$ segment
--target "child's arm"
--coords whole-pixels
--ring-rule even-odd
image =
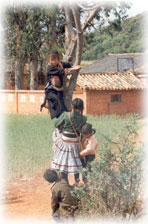
[[[65,113],[63,113],[60,115],[61,116],[57,118],[54,123],[55,128],[57,128],[63,124],[64,124],[65,118]]]
[[[61,68],[56,66],[48,65],[47,70],[47,74],[46,72],[47,76],[47,80],[50,79],[51,76],[63,76],[64,74],[64,68]]]
[[[51,202],[51,206],[53,214],[58,210],[59,206],[59,201],[58,196],[54,190],[52,192]]]
[[[79,65],[69,68],[66,68],[64,71],[66,72],[64,74],[66,75],[72,71],[80,70],[81,68],[81,66]]]
[[[63,91],[63,87],[59,88],[55,86],[53,86],[55,90],[56,89],[58,91]]]
[[[96,149],[98,145],[97,141],[93,139],[90,139],[87,145],[84,149],[84,150],[80,152],[80,156],[85,156],[89,154],[95,153]]]

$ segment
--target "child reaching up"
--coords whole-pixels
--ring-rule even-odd
[[[82,139],[81,142],[82,140],[82,145],[83,149],[80,153],[81,158],[82,156],[82,161],[83,167],[87,168],[89,171],[90,173],[91,169],[91,162],[95,159],[95,155],[98,147],[98,143],[94,135],[96,131],[94,130],[96,129],[92,129],[92,125],[88,123],[87,123],[85,124],[84,124],[81,130]],[[85,179],[84,177],[83,180]]]

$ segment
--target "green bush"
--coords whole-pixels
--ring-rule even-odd
[[[144,51],[144,47],[143,42],[144,42],[143,37],[146,35],[144,26],[145,22],[147,19],[147,15],[145,14],[140,14],[134,17],[130,18],[129,18],[121,22],[121,30],[119,30],[113,29],[112,24],[111,25],[102,27],[90,32],[85,34],[84,37],[84,45],[83,49],[82,60],[96,60],[101,58],[111,53],[117,54],[118,53],[127,53],[142,52]]]
[[[142,202],[141,190],[142,182],[142,173],[143,151],[143,144],[137,140],[138,134],[138,127],[137,116],[136,115],[132,116],[129,116],[128,119],[124,121],[122,128],[118,129],[116,127],[112,129],[112,135],[100,133],[102,141],[99,147],[99,158],[92,162],[92,172],[87,174],[87,183],[79,188],[75,188],[74,192],[81,201],[80,208],[80,215],[85,215],[90,217],[95,216],[103,216],[108,217],[112,216],[129,217],[137,216],[141,210]],[[82,173],[87,170],[83,169]]]

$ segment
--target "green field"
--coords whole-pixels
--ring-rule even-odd
[[[6,132],[5,136],[6,142],[6,151],[5,156],[6,164],[6,168],[8,172],[8,178],[10,179],[16,177],[23,177],[30,176],[31,174],[46,168],[50,167],[50,163],[52,158],[53,153],[52,148],[52,135],[54,128],[54,121],[49,118],[51,117],[44,115],[24,115],[16,114],[14,115],[6,115]],[[94,117],[89,115],[88,118],[88,122],[91,123],[96,130],[96,136],[99,143],[102,143],[104,135],[113,138],[115,133],[123,131],[126,125],[133,115],[128,115],[123,117],[119,116],[98,116]]]

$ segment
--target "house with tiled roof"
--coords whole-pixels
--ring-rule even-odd
[[[124,72],[129,70],[134,72],[134,70],[139,68],[144,65],[144,61],[146,53],[127,53],[123,54],[109,54],[101,59],[87,66],[80,70],[80,73],[90,73],[107,72]]]
[[[85,114],[91,114],[95,115],[106,114],[120,114],[133,113],[144,114],[144,98],[148,83],[141,79],[136,75],[134,71],[138,71],[143,66],[144,62],[144,53],[135,53],[133,54],[115,54],[117,55],[110,54],[104,58],[80,70],[80,73],[78,77],[76,89],[75,89],[73,98],[78,97],[82,98],[84,102]]]

